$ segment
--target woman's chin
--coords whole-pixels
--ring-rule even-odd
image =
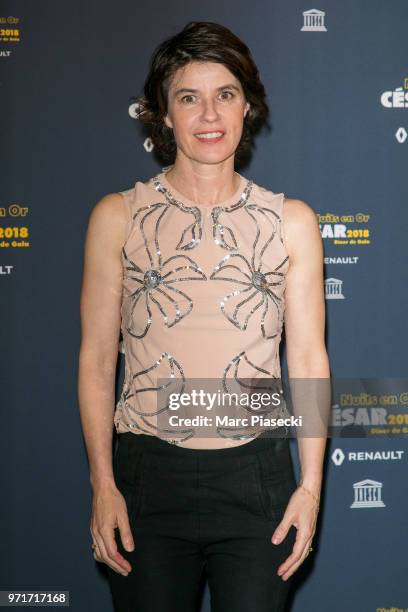
[[[202,163],[209,163],[214,164],[221,163],[230,157],[234,155],[235,150],[228,150],[220,147],[217,151],[214,146],[214,150],[204,151],[194,151],[191,157],[196,161]]]

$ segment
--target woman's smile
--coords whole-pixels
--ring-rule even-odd
[[[217,143],[221,141],[224,135],[224,131],[212,131],[210,132],[202,132],[195,134],[195,137],[202,142],[206,144],[212,144]]]

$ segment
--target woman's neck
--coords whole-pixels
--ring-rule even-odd
[[[176,163],[166,173],[166,178],[169,184],[174,187],[177,191],[184,194],[190,200],[197,203],[205,202],[210,205],[214,205],[220,202],[227,200],[232,197],[239,187],[240,181],[240,176],[234,172],[233,160],[225,160],[229,163],[211,164],[206,164]]]

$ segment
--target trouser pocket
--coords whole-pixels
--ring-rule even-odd
[[[137,517],[139,512],[144,488],[145,472],[146,454],[142,451],[132,447],[120,441],[117,451],[114,456],[113,463],[113,472],[116,485],[118,489],[125,499],[130,523]]]
[[[260,508],[263,515],[268,521],[280,522],[286,509],[291,496],[296,488],[296,482],[294,474],[292,462],[284,461],[281,468],[275,466],[273,470],[266,468],[262,463],[262,457],[260,453],[255,456],[254,466],[256,487]]]

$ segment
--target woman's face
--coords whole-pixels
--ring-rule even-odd
[[[234,154],[241,138],[244,117],[249,107],[239,80],[222,64],[211,62],[191,62],[176,72],[170,84],[168,95],[168,110],[165,120],[166,125],[173,130],[178,152],[193,160],[208,164],[220,163]]]

